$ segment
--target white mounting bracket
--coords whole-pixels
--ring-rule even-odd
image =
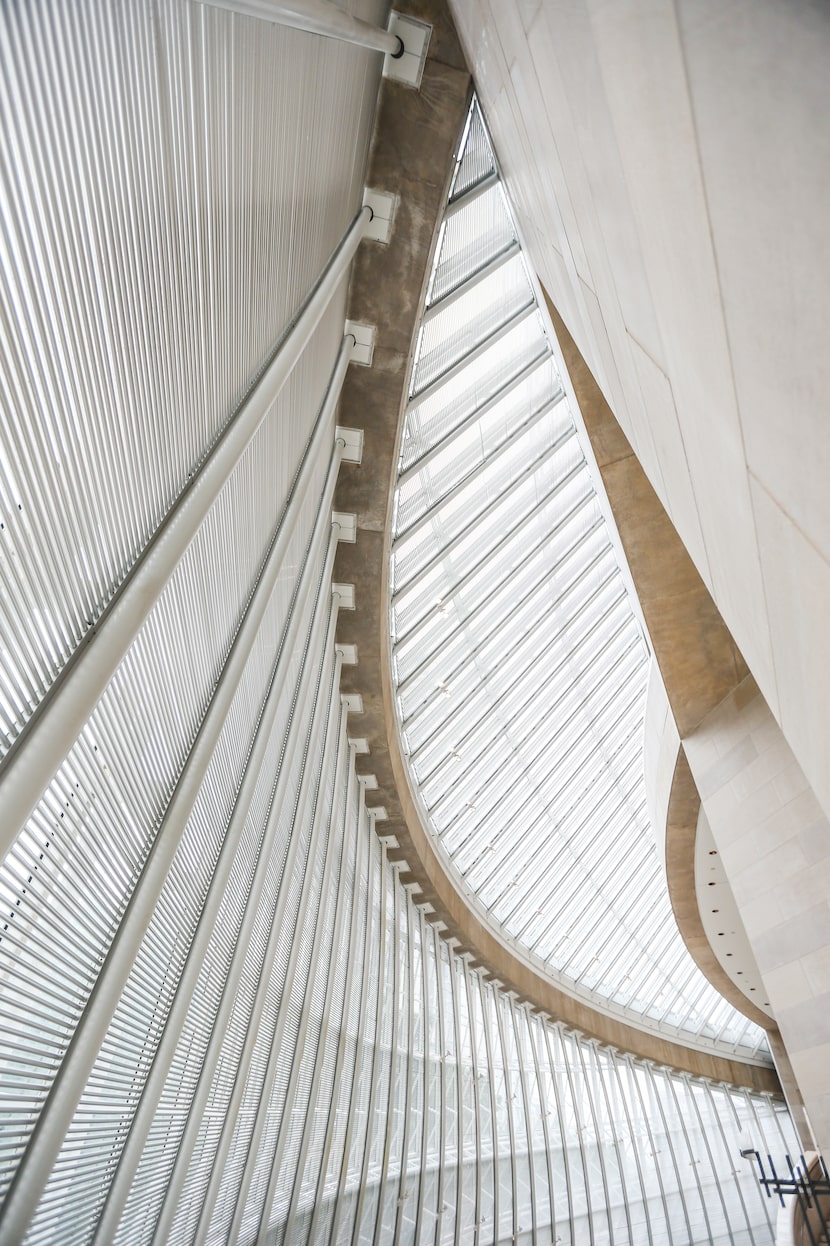
[[[363,237],[386,245],[389,241],[399,199],[398,195],[392,192],[381,191],[365,187],[363,195],[363,203],[371,208],[372,216],[365,228]]]
[[[351,334],[356,341],[351,353],[351,362],[364,366],[370,367],[372,363],[376,334],[376,326],[347,320],[345,326],[345,335]]]
[[[345,443],[342,455],[342,461],[359,464],[362,460],[364,437],[364,430],[338,426],[335,431],[335,440],[341,440]]]
[[[377,790],[379,785],[376,775],[372,774],[359,774],[357,776],[358,780],[363,786],[365,790]]]
[[[349,694],[341,694],[341,702],[348,713],[353,713],[358,714],[363,713],[363,705],[362,696],[356,692]]]
[[[338,541],[351,543],[355,543],[356,539],[356,514],[334,511],[332,513],[332,523],[339,525]]]
[[[388,816],[386,808],[383,806],[367,807],[367,813],[373,818],[375,822],[387,820]],[[399,847],[397,840],[392,837],[388,837],[390,842],[387,845],[395,848]]]
[[[356,665],[358,661],[357,652],[357,646],[354,644],[348,644],[338,643],[335,650],[340,653],[343,665]]]
[[[369,744],[367,739],[362,737],[348,737],[348,742],[353,748],[356,755],[368,755],[370,752]]]
[[[432,26],[417,19],[391,11],[387,29],[400,38],[404,46],[403,54],[395,58],[389,53],[385,54],[383,76],[418,90],[420,86],[432,30]]]
[[[340,609],[355,609],[355,590],[353,584],[332,583],[332,592],[340,598]]]

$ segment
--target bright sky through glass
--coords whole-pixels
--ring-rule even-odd
[[[447,860],[489,919],[553,978],[608,1008],[679,1037],[751,1054],[764,1045],[763,1033],[721,998],[693,963],[674,922],[646,808],[643,773],[643,722],[649,655],[630,601],[563,390],[478,106],[474,101],[460,146],[417,345],[402,443],[393,527],[391,625],[397,706],[404,750],[426,822]]]

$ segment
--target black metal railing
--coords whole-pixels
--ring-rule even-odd
[[[741,1152],[743,1158],[755,1157],[759,1170],[759,1182],[770,1198],[777,1195],[782,1206],[786,1206],[785,1197],[795,1197],[798,1206],[794,1226],[801,1236],[795,1240],[813,1246],[830,1246],[830,1174],[823,1158],[817,1154],[808,1162],[803,1153],[794,1161],[789,1155],[785,1155],[787,1173],[779,1173],[770,1154],[766,1156],[767,1168],[758,1150],[748,1149]]]

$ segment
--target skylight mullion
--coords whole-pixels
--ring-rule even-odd
[[[551,738],[551,741],[561,736],[562,732],[570,725],[571,720],[577,716],[582,708],[579,704],[565,722],[559,725]],[[549,747],[549,742],[538,750],[536,755],[529,762],[522,759],[521,777],[525,777],[530,764],[534,764],[543,750]],[[617,725],[628,711],[630,706],[627,704],[611,726],[603,735],[598,742],[598,746]],[[470,829],[466,831],[464,842],[473,837],[476,833],[489,814],[489,810],[487,815],[481,819]],[[593,730],[596,724],[596,715],[579,734],[577,740],[589,732]],[[511,795],[518,782],[514,780],[514,782],[505,790],[501,793],[501,797],[505,798]],[[575,740],[568,748],[563,756],[563,760],[570,753],[576,742]],[[638,689],[634,701],[641,695]],[[492,776],[491,782],[495,780],[499,776]],[[478,795],[482,794],[486,789],[484,787]],[[611,700],[613,700],[616,694],[613,694]],[[442,837],[445,832],[439,832]]]
[[[528,676],[533,676],[534,666],[546,653],[537,654],[531,651],[529,659],[508,687],[498,695],[498,705],[511,711],[508,719],[500,719],[494,728],[488,720],[494,717],[490,707],[486,705],[463,739],[454,745],[450,755],[460,755],[462,745],[466,763],[462,772],[453,775],[451,787],[442,794],[434,804],[429,805],[431,815],[435,816],[440,805],[455,794],[462,779],[466,787],[477,781],[477,775],[488,759],[488,754],[510,734],[513,738],[511,751],[517,753],[533,735],[544,738],[537,720],[532,720],[527,727],[526,721],[539,697],[546,696],[555,700],[552,711],[544,720],[553,726],[556,717],[564,713],[568,706],[580,700],[579,677],[571,674],[567,655],[553,668],[547,681],[542,684],[536,684],[528,692]],[[618,642],[630,620],[624,617],[620,627],[608,640],[609,646]],[[558,638],[553,636],[545,649],[556,647]],[[522,699],[517,702],[513,695],[517,692]]]
[[[579,477],[580,473],[587,470],[583,460],[574,467],[559,481],[550,488],[500,540],[453,583],[445,591],[441,599],[445,604],[492,562],[538,517],[548,504],[570,484]],[[417,618],[397,640],[397,645],[403,644],[421,625],[429,616],[432,606]]]
[[[555,408],[565,395],[562,391],[521,424],[488,455],[420,515],[402,532],[396,537],[392,545],[393,553],[407,540],[429,523],[442,509],[472,486],[501,456],[507,449],[514,446]],[[437,550],[430,560],[394,591],[392,598],[393,604],[414,583],[440,562],[446,551],[466,534],[492,510],[505,500],[547,460],[575,438],[575,429],[570,428],[545,447],[502,492],[484,506],[451,540],[448,545]]]
[[[543,845],[551,873],[556,867],[560,857],[566,854],[570,841],[576,838],[586,825],[593,824],[602,807],[615,795],[616,787],[610,783],[605,789],[593,794],[596,798],[585,811],[582,819],[567,838],[556,828],[552,828]],[[601,838],[615,817],[616,809],[611,809],[602,821],[595,825],[593,836],[571,859],[584,869],[583,858],[591,855],[594,843]],[[537,876],[530,880],[530,888],[517,899],[517,905],[505,915],[504,922],[512,920],[519,904],[534,903],[539,889],[550,885],[550,879],[543,876]],[[543,810],[528,831],[528,841],[530,837],[529,832],[541,821],[548,821],[547,810]],[[637,761],[637,753],[634,752],[622,772],[624,776]],[[551,857],[551,842],[556,832],[559,845]],[[525,869],[532,861],[537,853],[531,853],[524,862]],[[519,936],[523,935],[525,927],[520,927]],[[526,925],[530,923],[531,918],[527,918]],[[557,890],[557,902],[560,894]]]
[[[633,929],[631,938],[627,943],[622,942],[616,953],[607,966],[606,972],[610,972],[622,960],[623,964],[631,965],[634,957],[639,965],[645,964],[649,970],[644,978],[635,979],[634,972],[630,974],[631,979],[637,982],[637,992],[641,997],[650,1001],[646,1003],[646,1010],[652,1006],[654,995],[647,996],[646,988],[653,977],[658,974],[658,982],[664,985],[671,976],[665,972],[667,968],[673,968],[674,958],[667,967],[665,962],[654,958],[649,948],[654,946],[657,936],[666,924],[670,923],[672,929],[676,934],[676,926],[670,918],[670,910],[660,914],[657,924],[651,932],[647,944],[642,937],[642,921]],[[659,902],[656,898],[650,910],[645,913],[645,919],[658,910]],[[623,960],[626,955],[629,960]]]
[[[498,844],[510,823],[510,813],[506,823],[494,826],[494,811],[497,806],[492,806],[471,831],[463,832],[464,838],[451,846],[450,852],[453,857],[468,843],[475,844],[482,835],[486,835],[493,844]],[[609,736],[613,735],[625,717],[625,711],[606,733],[595,743],[592,753],[604,747]],[[552,819],[551,807],[558,796],[554,795],[545,807],[540,809],[537,821]],[[436,830],[439,836],[444,836],[447,842],[451,839],[450,832],[455,829],[457,819],[443,830],[437,826]],[[520,779],[526,779],[525,767],[518,763],[519,775],[507,789],[507,795]],[[569,851],[574,857],[574,850],[572,844]],[[620,748],[627,742],[627,734]],[[558,733],[554,731],[552,739]]]
[[[447,293],[438,298],[427,307],[421,319],[422,328],[434,321],[437,316],[452,306],[463,297],[522,254],[520,245],[515,240]]]
[[[601,520],[597,519],[560,555],[559,560],[553,567],[548,567],[543,578],[545,585],[550,588],[548,581],[555,578],[579,550],[599,532],[602,526]],[[448,645],[454,642],[465,628],[472,633],[471,639],[475,639],[475,625],[470,623],[474,615],[468,612],[457,626],[451,629],[448,635],[430,638],[431,649],[417,668],[420,674],[426,667],[427,659],[432,660],[437,654],[445,652]],[[559,604],[578,590],[602,561],[609,549],[606,545],[570,582],[560,593]],[[550,543],[543,538],[522,561],[524,570]],[[489,603],[499,596],[505,583],[515,578],[512,573],[502,581],[496,581],[489,594]],[[481,609],[486,624],[487,618],[487,602]],[[479,649],[477,645],[471,656],[475,656]],[[489,637],[481,643],[489,643]],[[608,581],[616,577],[607,576]]]
[[[594,846],[613,824],[618,810],[610,809],[602,816],[603,808],[613,796],[616,789],[605,777],[606,786],[591,794],[595,798],[575,828],[564,828],[560,825],[551,825],[552,820],[548,810],[543,809],[535,816],[527,834],[517,846],[509,831],[497,863],[501,864],[510,852],[518,852],[523,869],[528,869],[539,853],[544,851],[551,872],[563,865],[562,882],[557,884],[555,895],[556,904],[566,903],[572,892],[582,885],[582,879],[587,869],[586,858],[590,858]],[[513,920],[518,904],[529,904],[535,902],[538,890],[546,883],[550,887],[550,879],[535,877],[527,880],[528,884],[516,904],[505,916],[505,921]],[[576,852],[573,846],[578,834],[587,824],[594,824],[596,818],[602,818],[596,824],[590,841],[580,844]],[[625,767],[629,770],[638,759],[634,753]],[[540,833],[534,838],[529,832],[538,828]],[[521,852],[524,841],[528,846],[527,851]],[[483,885],[489,881],[489,875],[484,876]],[[546,834],[542,829],[543,824],[548,829]]]
[[[486,635],[443,676],[442,682],[449,685],[463,668],[480,657],[503,624],[504,618],[498,618],[490,627]],[[533,583],[531,588],[510,613],[512,617],[518,616],[526,605],[533,605],[535,596],[545,589],[550,587],[548,582],[553,578],[556,568],[546,568],[542,577]],[[611,551],[606,545],[557,600],[557,605],[561,606],[563,596],[579,585]],[[403,723],[404,729],[440,695],[440,688],[433,688],[424,700],[404,714]],[[613,575],[601,581],[582,605],[586,607],[594,602],[614,583],[617,577]],[[570,616],[560,629],[560,638],[568,632],[581,620],[581,613]],[[536,616],[520,637],[519,644],[536,630],[540,616]],[[621,590],[607,608],[609,610],[625,598],[625,589]]]
[[[558,846],[551,857],[550,852],[551,829],[548,835],[526,859],[525,870],[529,869],[539,852],[546,850],[550,870],[561,868],[562,881],[551,898],[559,913],[563,912],[589,884],[590,872],[585,863],[586,853],[582,850],[574,851],[573,838],[564,835],[560,832],[557,836]],[[644,803],[630,813],[623,826],[627,827],[638,818]],[[495,866],[476,887],[485,887],[491,883],[496,870]],[[613,824],[614,816],[612,811],[600,826],[605,829]],[[607,793],[595,804],[595,809],[599,809],[607,798]],[[500,868],[508,862],[504,854],[497,864]],[[549,820],[543,814],[537,821]],[[512,917],[515,910],[515,905],[508,916]],[[535,890],[531,886],[530,895]]]
[[[518,563],[509,569],[502,579],[495,586],[491,594],[491,601],[508,588],[534,558],[542,548],[550,544],[551,538],[564,530],[586,506],[595,501],[595,493],[591,491],[582,496],[550,532],[540,537]],[[461,618],[448,635],[441,637],[439,645],[428,653],[408,675],[397,684],[397,692],[402,695],[410,683],[420,675],[425,668],[448,644],[462,633],[474,617],[478,617],[480,611],[473,611]],[[586,535],[599,530],[603,524],[603,520],[598,517],[587,531]],[[395,642],[393,646],[393,657],[406,642],[406,636]],[[415,635],[414,628],[410,635]]]
[[[573,890],[563,899],[558,891],[551,901],[556,910],[557,917],[567,911],[567,905],[576,901],[578,897],[584,894],[589,883],[589,875],[582,870],[575,870],[572,862],[563,862],[563,878],[573,872],[577,875],[572,881]],[[535,851],[526,858],[521,870],[516,869],[514,877],[519,888],[544,848],[544,844],[538,844]],[[500,923],[510,930],[510,915],[516,911],[517,903],[511,897],[511,906],[505,915],[499,916]],[[531,914],[522,926],[517,926],[512,932],[516,938],[519,931],[524,931],[532,923],[533,917],[538,916],[538,911]],[[562,851],[557,854],[557,859],[568,856],[567,844],[563,844]],[[493,885],[498,881],[491,876],[481,887]],[[506,868],[503,877],[514,872],[509,863],[505,862]],[[546,870],[553,870],[553,861],[548,860]],[[495,901],[492,908],[496,907],[499,901]],[[554,921],[555,917],[549,917],[548,921]]]
[[[445,223],[450,220],[461,211],[485,195],[493,188],[500,184],[500,178],[498,172],[491,172],[449,202],[445,210],[443,219]]]
[[[592,906],[603,901],[607,898],[598,888],[583,893],[581,909],[566,916],[570,929],[579,928],[580,944],[575,948],[567,959],[556,966],[560,971],[567,974],[574,961],[585,955],[592,945],[591,936],[601,922],[610,918],[617,929],[625,928],[613,906],[617,896],[630,887],[627,877],[617,874],[618,885],[608,898],[610,902],[607,907],[603,905],[596,917],[590,920],[590,924],[586,926],[586,916]],[[639,880],[639,886],[635,893],[635,898],[638,903],[643,895],[649,890],[651,881],[648,877]],[[586,970],[568,974],[577,981]],[[539,946],[536,942],[533,951]]]
[[[501,664],[480,678],[475,687],[470,690],[461,701],[454,704],[452,713],[444,722],[458,722],[462,711],[471,699],[486,692],[489,680],[498,674],[504,674],[506,665],[517,655],[523,655],[535,632],[556,613],[557,603],[552,603],[545,615],[540,617],[533,629],[528,631],[514,643]],[[562,642],[560,636],[554,632],[541,652],[532,656],[530,663],[525,664],[514,678],[498,694],[500,701],[505,700],[520,683],[534,664]],[[455,748],[459,748],[467,742],[492,711],[492,702],[486,700],[482,694],[483,710],[474,721],[464,728],[463,734],[456,742]],[[541,695],[569,660],[568,654],[555,667],[545,685],[538,685],[532,697]],[[409,756],[413,762],[431,743],[444,724],[440,724]],[[432,780],[447,759],[442,759],[420,781],[425,785]],[[616,567],[602,583],[602,588],[615,581],[619,573]],[[500,730],[504,729],[513,719],[500,720]],[[575,685],[573,680],[562,697]],[[594,562],[598,565],[602,558],[601,553]]]
[[[517,327],[537,314],[537,304],[533,299],[501,325],[492,331],[479,343],[473,347],[452,365],[420,390],[413,393],[407,407],[407,413],[438,393],[448,382],[461,374],[469,367],[480,359],[495,345],[502,340]]]
[[[451,719],[460,726],[467,737],[480,722],[480,718],[470,725],[465,725],[466,710],[470,701],[486,689],[487,683],[497,675],[507,676],[506,664],[524,652],[528,642],[532,640],[541,625],[555,616],[558,603],[551,601],[543,615],[538,616],[534,621],[512,644],[506,658],[499,659],[498,667],[492,666],[487,672],[481,674],[475,687],[468,689],[461,698],[453,700],[452,711],[444,721]],[[425,748],[440,728],[440,724],[409,754],[412,759]],[[598,591],[603,591],[618,581],[618,571],[615,566],[613,570],[601,583]],[[426,705],[406,721],[408,726],[412,726],[428,712],[430,706]],[[591,570],[595,570],[604,559],[606,551],[602,550],[592,564]],[[556,644],[557,639],[561,641],[561,637],[552,636],[546,646],[545,652]],[[441,693],[442,685],[452,694],[447,678],[436,689],[436,693]],[[461,668],[461,675],[473,669],[469,662]],[[618,597],[608,606],[609,610],[620,602]],[[499,695],[508,695],[509,688]],[[485,714],[490,711],[485,707]]]
[[[572,659],[572,653],[566,653],[554,667],[543,684],[535,680],[528,696],[506,720],[499,720],[492,733],[480,747],[476,755],[459,775],[454,776],[452,788],[444,793],[434,804],[428,806],[430,814],[434,815],[441,804],[451,796],[461,779],[465,778],[473,768],[481,764],[490,750],[528,711],[539,698],[550,694],[550,687],[557,675],[565,671]],[[562,639],[555,631],[542,650],[531,652],[530,657],[507,687],[498,692],[498,699],[501,704],[523,683],[550,651],[559,648]],[[485,725],[492,716],[492,702],[484,705],[483,711],[455,747],[460,748],[480,726]],[[596,662],[630,624],[630,618],[624,616],[621,622],[606,640],[594,658]],[[557,708],[570,694],[577,693],[581,675],[576,674],[557,698]],[[431,773],[420,780],[424,787],[445,763],[445,758]],[[555,606],[538,621],[537,628],[541,628],[555,612]],[[482,678],[476,689],[487,688],[487,680],[500,671],[494,671]],[[537,730],[535,722],[520,742],[519,747]],[[530,646],[523,644],[521,650],[517,649],[508,654],[508,659],[520,651],[523,655]],[[527,634],[521,639],[526,642],[533,634]],[[581,643],[585,642],[592,633],[588,633]],[[603,615],[599,622],[605,621]]]
[[[448,429],[446,433],[417,459],[399,474],[397,481],[397,489],[401,488],[420,473],[432,461],[452,445],[459,437],[479,423],[525,382],[546,362],[552,357],[546,342],[544,351],[537,356],[504,384],[482,405],[476,408],[457,425]]]

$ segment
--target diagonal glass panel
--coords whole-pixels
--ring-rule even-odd
[[[480,112],[474,100],[461,142],[414,355],[393,513],[390,614],[393,676],[401,741],[424,822],[470,903],[536,967],[595,1005],[682,1040],[757,1056],[763,1033],[720,998],[691,959],[674,922],[645,803],[642,745],[645,693],[650,659],[558,373]]]

